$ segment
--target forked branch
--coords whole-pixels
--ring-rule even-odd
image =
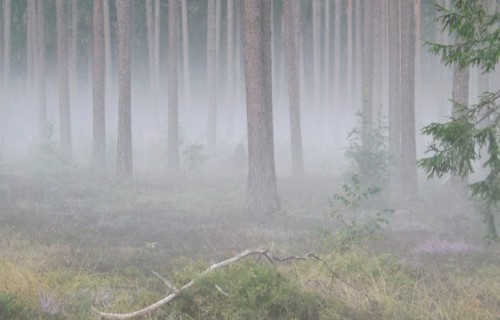
[[[143,316],[154,312],[174,299],[183,291],[193,286],[196,280],[200,279],[213,270],[227,266],[249,256],[258,256],[257,260],[264,256],[271,264],[274,261],[284,262],[294,260],[303,260],[311,258],[318,260],[324,263],[327,268],[330,270],[335,277],[336,273],[330,268],[326,262],[314,254],[312,253],[302,256],[290,256],[282,258],[270,255],[268,250],[254,249],[248,249],[233,257],[223,261],[214,264],[202,272],[196,277],[179,289],[178,289],[162,276],[155,272],[153,272],[157,277],[163,281],[169,289],[173,291],[173,292],[162,299],[149,306],[139,310],[129,313],[122,314],[102,312],[92,307],[93,311],[104,319],[111,319],[115,320],[130,319]],[[222,293],[227,294],[219,288],[216,288]]]

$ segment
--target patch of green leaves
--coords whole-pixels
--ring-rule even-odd
[[[388,216],[394,211],[389,209],[370,210],[363,207],[370,199],[379,195],[382,190],[380,187],[372,187],[364,188],[361,184],[358,176],[352,175],[350,183],[342,184],[342,193],[334,194],[330,204],[332,217],[341,225],[336,234],[336,239],[341,250],[348,250],[352,245],[357,244],[364,240],[374,237],[384,224],[389,224]]]

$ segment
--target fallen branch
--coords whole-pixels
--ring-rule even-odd
[[[183,291],[193,286],[196,280],[200,279],[213,270],[227,266],[249,256],[256,255],[258,256],[257,260],[264,256],[271,264],[273,261],[284,262],[292,260],[303,260],[311,258],[315,259],[324,263],[333,276],[337,278],[337,274],[328,265],[325,261],[314,254],[310,253],[304,256],[292,256],[281,258],[270,255],[268,250],[252,249],[248,249],[233,257],[223,261],[214,264],[202,272],[196,277],[179,289],[178,289],[162,276],[155,272],[153,272],[158,278],[162,280],[169,289],[173,291],[173,292],[162,299],[149,306],[139,310],[129,313],[122,314],[101,312],[93,307],[92,310],[102,318],[117,320],[130,319],[147,315],[157,310],[174,299]],[[228,294],[216,286],[217,290],[222,294],[226,295]]]

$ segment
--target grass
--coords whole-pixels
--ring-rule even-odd
[[[312,251],[318,253],[335,272],[336,277],[322,262],[312,260],[270,264],[248,259],[212,273],[148,319],[468,319],[500,320],[500,270],[498,243],[487,247],[479,243],[470,244],[471,239],[455,239],[442,220],[431,225],[430,218],[436,214],[423,198],[410,221],[400,209],[394,216],[393,226],[382,233],[380,238],[340,253],[317,229],[335,230],[336,226],[328,215],[328,198],[333,192],[330,178],[305,181],[303,185],[282,183],[285,215],[257,219],[246,214],[244,207],[244,181],[225,179],[151,181],[139,180],[122,186],[109,178],[102,178],[76,168],[55,168],[45,171],[10,170],[10,174],[1,176],[0,206],[0,319],[95,319],[90,306],[113,312],[127,312],[141,308],[165,296],[167,289],[150,271],[156,271],[180,287],[212,263],[230,257],[247,248],[269,248],[277,255],[301,254]],[[228,294],[221,294],[216,285]]]

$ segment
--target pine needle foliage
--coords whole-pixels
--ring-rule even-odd
[[[422,129],[422,133],[432,137],[432,141],[429,145],[426,152],[430,156],[419,161],[419,165],[427,174],[429,178],[451,174],[463,177],[474,172],[474,163],[479,161],[488,174],[484,179],[469,185],[473,196],[483,204],[482,212],[487,229],[486,238],[490,240],[498,240],[498,234],[496,230],[495,217],[500,207],[500,106],[497,101],[500,97],[500,91],[482,93],[479,103],[467,106],[454,103],[458,109],[457,116],[444,123],[431,123]],[[427,42],[430,52],[440,56],[445,65],[457,64],[461,67],[478,66],[485,74],[493,71],[500,58],[500,11],[491,13],[487,6],[487,1],[475,0],[456,0],[451,8],[436,7],[441,14],[438,18],[444,29],[457,39],[456,43],[450,45]]]

